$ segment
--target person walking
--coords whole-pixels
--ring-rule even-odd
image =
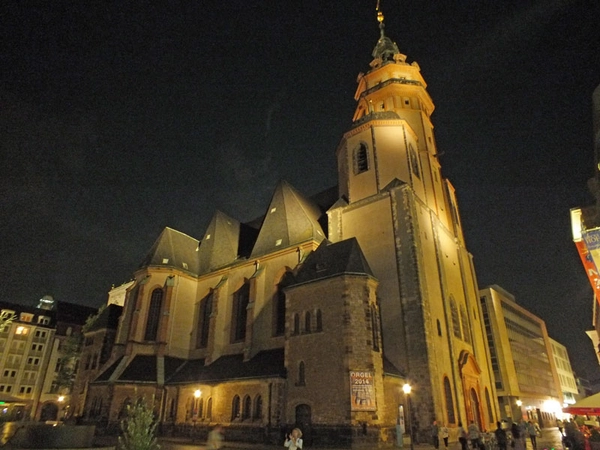
[[[207,448],[211,450],[216,450],[221,449],[223,445],[223,441],[222,426],[218,423],[210,432],[208,436],[207,444]]]
[[[498,450],[507,450],[507,440],[508,442],[506,430],[502,429],[502,424],[499,420],[497,423],[497,428],[494,432],[496,443]]]
[[[432,442],[435,449],[438,450],[439,448],[439,427],[436,420],[434,420],[432,425],[431,432]]]
[[[511,426],[512,442],[512,447],[516,450],[525,450],[525,446],[523,441],[522,438],[522,434],[523,434],[520,426],[515,422],[513,422]]]
[[[470,425],[468,427],[468,439],[471,441],[472,449],[476,449],[480,448],[481,438],[481,433],[477,425],[474,421],[471,421]]]
[[[528,421],[526,425],[527,434],[529,435],[531,442],[533,450],[537,450],[537,431],[535,426],[532,421]]]
[[[302,431],[298,428],[294,428],[291,433],[287,436],[285,441],[284,446],[292,450],[302,449],[303,445],[302,436]]]
[[[448,449],[448,445],[449,433],[448,428],[442,424],[442,425],[440,428],[440,437],[442,438],[446,450]]]
[[[468,435],[467,431],[464,427],[461,421],[459,421],[458,424],[458,438],[461,445],[461,450],[468,450],[468,445],[467,441]]]

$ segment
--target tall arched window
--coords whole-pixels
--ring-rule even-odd
[[[254,404],[254,409],[253,418],[256,419],[261,419],[263,414],[263,403],[262,398],[259,394],[255,399]]]
[[[471,340],[470,331],[467,312],[465,307],[461,305],[460,311],[461,309],[461,313],[462,331],[464,340],[468,343],[471,344]]]
[[[232,404],[232,410],[231,421],[233,421],[240,418],[240,398],[237,394],[233,397]]]
[[[299,334],[300,330],[300,318],[298,313],[294,314],[294,325],[293,334],[295,335]]]
[[[309,311],[305,312],[305,324],[304,329],[305,333],[310,333],[311,331],[311,315]]]
[[[206,416],[208,419],[212,419],[212,403],[213,405],[212,397],[208,399],[207,404],[207,409]]]
[[[251,419],[252,407],[252,403],[250,397],[246,395],[244,398],[243,403],[242,416],[242,420],[246,420]]]
[[[286,272],[281,279],[277,287],[277,291],[274,298],[273,305],[273,324],[274,322],[273,333],[276,336],[282,336],[285,332],[286,306],[286,298],[283,289],[292,283],[293,279],[291,272]]]
[[[196,344],[197,348],[206,348],[208,344],[210,323],[210,317],[212,313],[213,303],[213,294],[211,293],[201,300],[200,305],[198,317],[198,321],[197,340]]]
[[[444,377],[444,390],[446,407],[447,419],[448,424],[455,424],[456,422],[454,407],[453,402],[453,397],[451,388],[450,383],[448,377]]]
[[[162,306],[163,290],[158,288],[152,292],[148,311],[148,315],[146,325],[145,335],[144,339],[147,341],[156,341],[160,320],[160,314]]]
[[[454,336],[460,339],[462,338],[461,331],[459,315],[457,306],[455,300],[451,295],[450,300],[451,317]]]
[[[353,160],[354,158],[354,173],[359,174],[368,170],[369,168],[369,154],[367,145],[362,142],[354,149]]]
[[[297,385],[304,386],[306,381],[305,378],[305,362],[301,361],[298,366],[298,381]]]
[[[232,342],[238,342],[244,340],[246,335],[247,309],[250,297],[250,286],[249,282],[245,282],[241,288],[234,294],[233,309],[233,315],[232,338]]]
[[[317,309],[316,314],[316,331],[319,332],[323,331],[322,317],[322,313],[320,309]]]

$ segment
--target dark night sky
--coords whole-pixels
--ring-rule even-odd
[[[139,2],[4,2],[0,8],[0,187],[1,299],[30,305],[49,292],[60,300],[100,306],[111,286],[128,280],[165,225],[200,239],[216,208],[244,221],[263,214],[278,179],[285,179],[307,195],[336,184],[334,151],[353,114],[357,73],[368,70],[371,52],[379,36],[373,0],[284,2],[259,0],[252,2],[147,2],[144,9]],[[583,331],[591,328],[592,292],[570,236],[569,208],[593,203],[585,184],[594,171],[591,94],[600,81],[600,2],[594,0],[407,2],[382,0],[387,33],[411,61],[418,61],[436,107],[433,118],[443,173],[456,186],[468,247],[473,254],[480,286],[498,284],[516,296],[518,302],[545,320],[551,336],[568,347],[575,370],[593,379],[600,374],[591,343]]]

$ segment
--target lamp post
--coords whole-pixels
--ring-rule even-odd
[[[199,400],[201,396],[201,391],[200,389],[196,389],[194,393],[193,417],[193,434],[195,439],[196,433],[196,423],[198,418],[199,406]]]
[[[408,433],[410,437],[410,450],[414,450],[414,441],[412,421],[411,404],[410,399],[410,395],[412,388],[410,384],[406,383],[402,388],[406,398],[407,422],[408,429]]]

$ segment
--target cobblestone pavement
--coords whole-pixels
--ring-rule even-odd
[[[161,450],[206,450],[205,442],[201,441],[196,442],[188,438],[160,438]],[[557,428],[547,428],[543,430],[542,437],[537,439],[537,450],[564,450],[560,433]],[[259,444],[249,444],[237,442],[224,442],[224,449],[255,450],[272,450],[284,448],[282,446]],[[116,438],[106,437],[98,440],[97,445],[102,446],[112,446],[116,445]],[[387,444],[379,447],[375,445],[371,447],[361,446],[361,450],[389,449],[394,450],[398,448]],[[414,450],[434,450],[433,445],[423,444],[414,444]],[[306,450],[342,450],[330,447],[306,446]],[[460,450],[460,446],[458,442],[451,442],[447,450]],[[534,450],[529,439],[527,439],[527,450]],[[411,450],[410,446],[405,446],[403,450]],[[445,450],[443,447],[439,450]]]

